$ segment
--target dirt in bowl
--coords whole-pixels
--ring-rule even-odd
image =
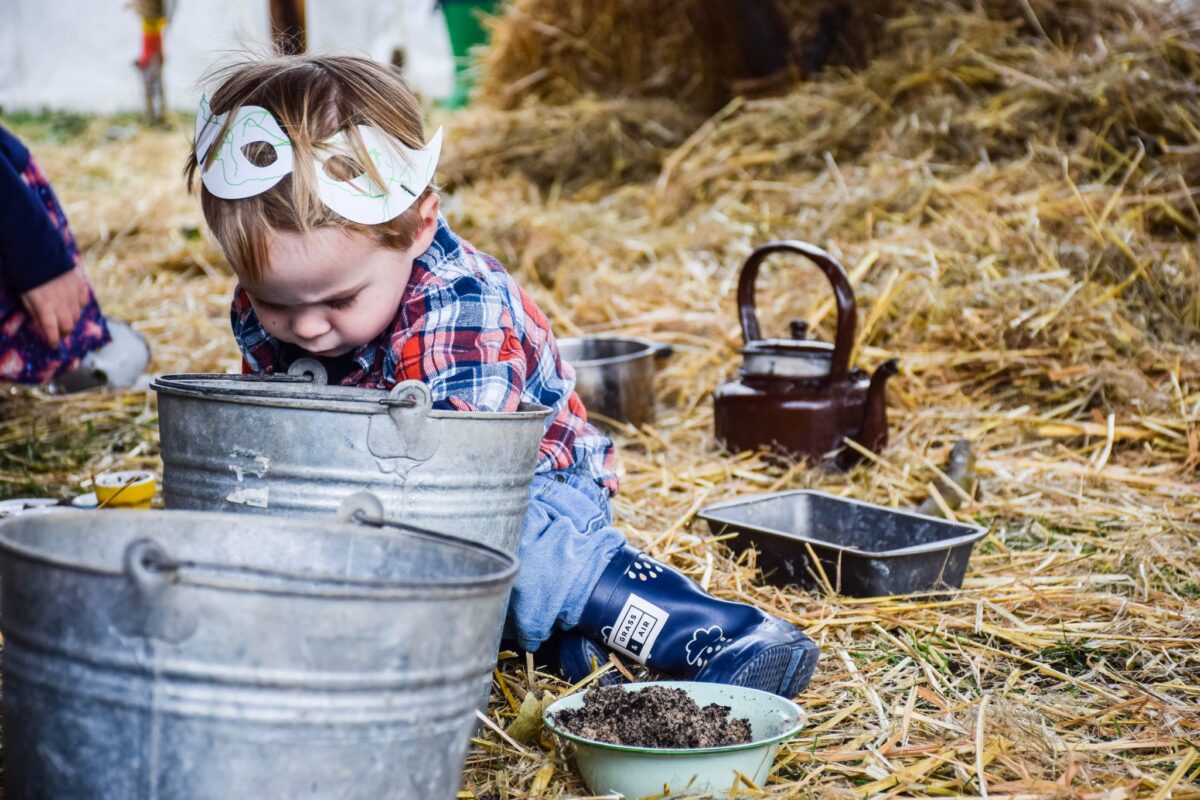
[[[702,708],[682,689],[652,685],[635,691],[628,691],[618,685],[594,687],[586,691],[582,708],[561,711],[552,716],[555,724],[574,735],[607,743],[654,748],[703,748],[746,743],[752,741],[750,725],[748,719],[730,719],[730,707],[713,703]]]

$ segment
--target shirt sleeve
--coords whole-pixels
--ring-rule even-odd
[[[34,191],[27,185],[13,163],[0,151],[0,270],[8,287],[18,295],[22,295],[67,272],[75,266],[75,261],[62,236]]]
[[[463,276],[427,291],[405,303],[407,322],[393,336],[391,344],[397,382],[410,379],[422,380],[430,387],[434,408],[462,411],[506,412],[518,410],[526,378],[526,356],[504,293],[485,284],[477,276]]]

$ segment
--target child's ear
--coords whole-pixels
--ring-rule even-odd
[[[432,192],[418,204],[418,212],[420,216],[420,226],[414,240],[418,252],[424,252],[432,243],[437,228],[440,205],[440,197],[436,192]]]

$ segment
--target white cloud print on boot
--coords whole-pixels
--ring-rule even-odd
[[[721,627],[715,625],[708,628],[701,628],[694,631],[692,638],[686,646],[687,663],[701,668],[707,665],[708,661],[719,652],[730,640],[725,637]]]

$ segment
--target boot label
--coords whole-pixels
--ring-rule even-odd
[[[605,642],[611,647],[644,664],[649,657],[653,646],[669,617],[669,613],[646,599],[631,593],[626,600],[622,609]]]

